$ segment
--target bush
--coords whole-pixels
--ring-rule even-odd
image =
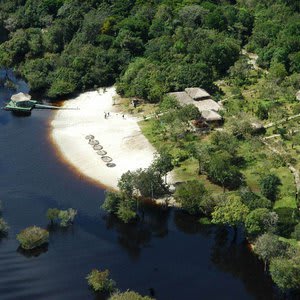
[[[5,222],[3,218],[0,218],[0,235],[6,235],[9,229],[9,227],[6,222]]]
[[[122,293],[120,292],[115,293],[108,299],[111,300],[156,300],[147,296],[142,296],[139,294],[133,291],[127,291]]]
[[[17,235],[17,239],[19,242],[22,248],[26,250],[30,250],[48,243],[49,237],[49,232],[46,230],[36,226],[32,226],[27,228],[23,230]]]
[[[95,269],[88,274],[86,278],[88,282],[88,285],[91,286],[94,291],[99,292],[113,292],[115,289],[115,283],[112,279],[108,278],[110,273],[108,269],[103,271]]]

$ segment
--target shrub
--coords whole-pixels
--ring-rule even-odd
[[[6,222],[5,222],[3,218],[0,218],[0,235],[4,235],[7,234],[9,227]]]
[[[46,230],[36,226],[32,226],[27,228],[23,230],[17,235],[17,239],[19,242],[22,248],[26,250],[30,250],[48,243],[49,237],[49,232]]]
[[[86,278],[88,282],[88,285],[91,286],[94,291],[99,292],[113,292],[115,289],[115,282],[111,279],[109,277],[109,270],[105,270],[103,271],[95,269],[88,274]]]
[[[122,293],[120,292],[115,293],[108,299],[111,300],[156,300],[147,296],[142,296],[139,294],[133,291],[127,291]]]

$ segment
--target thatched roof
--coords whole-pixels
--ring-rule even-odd
[[[210,94],[205,91],[204,89],[198,88],[186,88],[185,90],[188,95],[193,99],[197,101],[204,99],[210,98]]]
[[[186,92],[173,92],[168,94],[168,95],[172,96],[176,99],[178,100],[181,105],[193,104],[194,101],[193,100]]]
[[[30,100],[31,98],[32,97],[28,94],[26,94],[21,92],[17,94],[13,94],[15,95],[11,96],[11,100],[16,102]]]
[[[198,108],[200,112],[213,110],[215,111],[219,111],[221,108],[221,106],[215,101],[211,99],[207,99],[209,100],[195,101],[192,103]]]
[[[296,98],[299,102],[300,100],[300,89],[296,94]]]
[[[202,111],[201,115],[202,115],[203,118],[207,121],[221,121],[222,119],[222,118],[218,113],[214,111],[209,110],[207,111]]]

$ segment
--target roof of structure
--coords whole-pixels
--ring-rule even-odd
[[[200,112],[213,110],[215,111],[219,111],[221,108],[221,106],[215,101],[211,99],[207,99],[207,100],[198,101],[194,101],[193,104],[198,108]]]
[[[217,112],[209,110],[207,111],[202,111],[202,113],[201,114],[203,118],[207,121],[221,121],[222,119],[221,114],[220,116]]]
[[[178,100],[181,105],[194,104],[194,100],[185,92],[171,92],[173,93],[169,93],[169,95],[174,97]]]
[[[11,98],[11,100],[17,102],[22,101],[26,101],[31,99],[31,96],[28,94],[27,94],[20,92],[20,93],[12,95]]]
[[[185,90],[188,95],[195,100],[200,100],[204,98],[210,98],[210,94],[205,91],[204,89],[198,88],[186,88]]]

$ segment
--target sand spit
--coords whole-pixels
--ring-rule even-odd
[[[125,171],[148,167],[151,163],[154,156],[155,150],[142,133],[137,123],[138,119],[126,115],[123,117],[122,113],[118,112],[113,104],[113,99],[116,95],[115,87],[104,89],[100,89],[96,91],[83,93],[75,99],[64,102],[63,108],[78,107],[80,110],[61,110],[56,112],[51,123],[51,138],[62,156],[67,162],[83,175],[106,187],[116,189],[118,180]],[[115,165],[114,167],[108,167],[101,157],[85,137],[92,134],[99,143]],[[105,118],[105,116],[109,111],[109,117]]]

